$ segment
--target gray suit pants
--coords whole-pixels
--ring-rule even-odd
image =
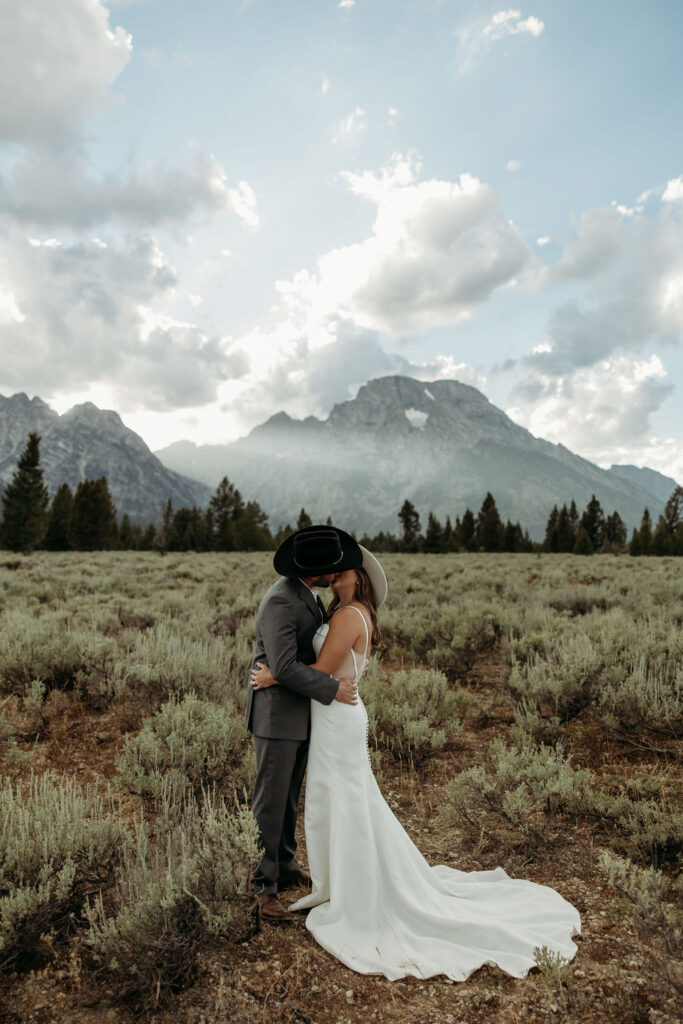
[[[296,848],[295,832],[299,801],[308,755],[308,740],[296,740],[265,738],[255,735],[254,740],[257,765],[257,773],[252,802],[252,812],[258,824],[265,853],[253,876],[253,884],[256,889],[265,893],[277,893],[278,882],[299,869],[295,856]]]

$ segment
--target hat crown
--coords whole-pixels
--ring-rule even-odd
[[[295,534],[293,540],[293,557],[294,563],[302,572],[311,571],[341,563],[343,556],[342,549],[337,531],[327,528],[309,528],[305,533]]]

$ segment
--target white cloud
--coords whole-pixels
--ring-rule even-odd
[[[461,74],[466,74],[478,63],[496,41],[511,36],[526,34],[536,37],[540,36],[545,27],[544,22],[533,15],[523,19],[520,10],[511,10],[497,12],[488,22],[485,18],[478,18],[460,27],[456,33],[459,45],[458,60],[458,69]]]
[[[222,380],[242,376],[249,369],[246,354],[236,350],[230,338],[210,337],[191,323],[181,323],[163,312],[164,302],[171,299],[177,284],[177,274],[150,235],[131,238],[122,245],[91,238],[68,243],[31,241],[13,233],[0,241],[0,277],[18,312],[3,329],[3,360],[0,369],[0,390],[26,389],[26,381],[31,380],[31,389],[46,399],[56,394],[101,385],[116,391],[121,409],[143,404],[150,408],[169,409],[212,401]]]
[[[322,81],[321,86],[321,93],[324,95],[329,91],[330,87],[330,83],[329,79],[325,76]]]
[[[106,97],[110,86],[128,62],[132,49],[131,37],[122,27],[111,28],[109,8],[99,0],[23,0],[0,5],[0,37],[3,43],[0,65],[0,94],[6,98],[0,105],[0,138],[22,142],[53,143],[76,132],[84,119],[94,113]]]
[[[278,282],[278,289],[289,314],[300,322],[302,332],[310,332],[312,321],[319,323],[326,316],[337,313],[363,327],[396,333],[420,331],[466,318],[498,288],[508,284],[532,265],[531,253],[515,226],[506,218],[495,189],[464,173],[457,182],[437,180],[417,181],[418,161],[398,155],[378,174],[368,172],[343,174],[353,193],[376,203],[377,211],[372,236],[362,242],[327,252],[319,259],[316,273],[302,271],[290,282]]]
[[[542,376],[526,382],[516,389],[515,397],[524,403],[507,410],[509,415],[536,435],[561,444],[601,465],[626,462],[645,463],[669,473],[673,471],[683,478],[683,444],[670,440],[663,440],[653,436],[651,418],[673,391],[663,364],[656,354],[644,360],[632,360],[625,356],[612,357],[595,366],[578,370],[560,377]]]
[[[510,159],[505,166],[505,170],[509,172],[515,172],[521,170],[521,161],[514,159]]]
[[[538,247],[543,247],[547,245],[551,240],[549,236],[543,236],[536,239]]]
[[[257,201],[253,188],[245,180],[230,186],[224,168],[212,154],[197,154],[188,168],[150,167],[143,173],[132,171],[126,177],[94,179],[81,156],[69,151],[58,154],[32,150],[17,161],[0,184],[0,210],[9,215],[17,222],[54,227],[86,228],[114,219],[121,219],[128,224],[144,227],[180,222],[200,211],[213,213],[232,212],[250,227],[258,224]]]
[[[224,390],[226,409],[243,428],[255,425],[282,408],[297,419],[312,414],[325,418],[334,403],[347,400],[369,379],[392,374],[406,375],[425,381],[448,378],[457,379],[482,389],[486,380],[466,362],[456,363],[451,356],[440,356],[423,363],[412,362],[399,353],[385,351],[377,332],[361,328],[340,317],[330,317],[320,328],[315,338],[301,332],[293,321],[282,321],[267,332],[255,331],[235,343],[249,353],[254,371],[235,387],[228,384]]]
[[[344,9],[349,9],[355,6],[356,0],[339,0],[338,7]]]
[[[586,211],[578,221],[575,238],[566,244],[560,263],[550,274],[549,280],[561,283],[584,283],[586,291],[555,309],[550,318],[547,339],[548,347],[527,357],[525,361],[543,373],[561,375],[577,368],[590,366],[613,355],[650,350],[655,346],[679,344],[683,334],[683,222],[661,210],[657,216],[643,216],[641,212],[625,217],[615,208]]]
[[[337,135],[331,141],[336,144],[343,139],[358,134],[366,129],[365,112],[360,106],[356,106],[356,108],[340,122]]]
[[[392,106],[387,108],[388,121],[388,125],[393,128],[400,117],[400,113],[398,109]]]
[[[677,178],[669,180],[662,196],[663,201],[668,202],[675,202],[683,200],[683,175]]]

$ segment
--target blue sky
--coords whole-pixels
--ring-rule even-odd
[[[293,416],[324,415],[371,377],[400,372],[429,380],[449,375],[473,384],[532,431],[601,463],[634,462],[683,478],[683,427],[679,410],[683,380],[683,149],[681,129],[683,6],[676,0],[649,4],[545,0],[518,7],[461,0],[309,0],[131,0],[26,0],[0,10],[0,36],[8,42],[0,71],[0,392],[38,394],[60,411],[85,398],[114,409],[155,448],[183,437],[199,442],[232,440],[283,407]]]

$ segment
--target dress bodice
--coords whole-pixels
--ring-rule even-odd
[[[347,657],[339,668],[340,675],[351,674],[351,664],[353,667],[353,674],[356,682],[358,682],[362,676],[368,661],[369,635],[367,624],[365,617],[359,609],[353,608],[361,617],[365,629],[366,639],[365,651],[362,655],[354,650],[349,650],[351,661],[349,662]],[[329,631],[329,623],[324,623],[319,627],[314,636],[313,641],[313,648],[317,658]]]

